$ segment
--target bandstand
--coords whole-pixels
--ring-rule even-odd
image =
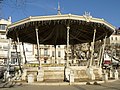
[[[44,16],[31,16],[25,19],[15,22],[8,26],[7,31],[7,37],[12,39],[13,41],[30,43],[33,44],[37,44],[37,49],[38,47],[37,54],[38,52],[39,70],[41,70],[42,69],[39,51],[39,46],[40,44],[49,45],[66,45],[67,47],[67,57],[66,64],[64,70],[65,79],[67,80],[71,79],[69,77],[71,72],[74,71],[75,68],[70,67],[68,62],[69,58],[69,46],[72,45],[90,42],[93,42],[92,47],[91,60],[90,58],[89,64],[87,68],[86,72],[89,78],[93,80],[95,79],[92,68],[92,64],[94,52],[94,42],[98,40],[103,40],[103,38],[106,42],[106,38],[107,38],[114,32],[115,28],[114,26],[104,20],[105,19],[94,18],[88,13],[87,13],[82,16],[70,14],[63,14]],[[98,65],[101,68],[102,59]],[[103,47],[104,50],[105,45],[105,41]],[[43,74],[42,70],[40,73],[42,72]]]

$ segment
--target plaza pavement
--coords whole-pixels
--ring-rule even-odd
[[[0,90],[120,90],[120,80],[115,81],[114,80],[110,81],[106,83],[99,82],[98,81],[99,85],[94,85],[92,82],[91,85],[81,84],[75,84],[73,85],[63,84],[64,85],[60,84],[58,86],[56,82],[56,85],[45,84],[43,85],[34,83],[32,84],[28,84],[22,83],[24,84],[20,85],[17,84],[10,88],[0,88]]]

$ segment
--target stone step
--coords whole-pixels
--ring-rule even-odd
[[[57,82],[55,83],[60,82],[64,82],[64,80],[62,79],[45,79],[44,82]]]
[[[91,80],[88,78],[78,78],[80,79],[76,79],[73,81],[78,82],[87,82]]]
[[[45,70],[44,73],[44,78],[45,80],[50,79],[62,79],[63,81],[64,77],[64,71],[62,70]]]

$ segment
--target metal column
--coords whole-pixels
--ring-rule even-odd
[[[18,44],[19,48],[20,56],[20,60],[22,60],[22,56],[21,49],[20,44],[21,46],[19,39],[19,37],[17,37]]]
[[[9,37],[8,44],[8,52],[7,65],[7,71],[6,75],[5,80],[9,77],[9,73],[10,69],[9,63],[11,60],[11,39]]]
[[[18,54],[16,42],[14,41],[16,52],[17,57],[18,61],[19,68],[22,74],[22,71],[23,73],[21,66],[21,62]],[[19,44],[19,39],[17,39],[18,41]],[[18,37],[17,36],[17,38],[18,38]]]
[[[100,63],[100,67],[101,67],[104,56],[104,52],[106,44],[106,40],[107,36],[105,36],[103,47],[101,58]]]
[[[69,67],[69,32],[70,28],[71,27],[67,26],[67,56],[66,67]]]
[[[99,55],[97,66],[99,67],[100,63],[102,50],[102,46],[100,46],[100,50]]]
[[[37,58],[39,63],[39,67],[38,67],[40,70],[41,66],[40,56],[39,45],[39,41],[38,32],[38,28],[34,29],[36,30],[36,34],[37,44],[37,53],[38,57]]]
[[[27,62],[25,51],[24,44],[22,41],[23,53],[25,59],[25,63],[24,64],[28,63]]]
[[[92,46],[91,59],[90,60],[89,67],[93,66],[92,65],[94,53],[94,47],[95,41],[96,29],[94,29],[93,41]]]
[[[56,45],[54,45],[55,51],[55,64],[57,64],[57,61],[56,58],[57,60],[56,55]]]

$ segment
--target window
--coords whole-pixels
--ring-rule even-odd
[[[11,63],[12,64],[16,64],[17,63],[17,59],[16,58],[12,58]]]
[[[117,40],[117,37],[115,37],[115,40]]]
[[[113,40],[113,37],[111,37],[111,40]]]
[[[48,50],[46,49],[44,49],[44,56],[47,56],[48,54]]]
[[[4,59],[4,64],[7,64],[7,59]]]
[[[20,52],[15,53],[17,52],[11,52],[11,58],[18,58],[17,55],[18,53],[19,59],[21,57]]]
[[[1,25],[3,24],[0,25],[0,30],[6,30],[6,25],[5,24]]]
[[[16,45],[13,45],[13,49],[16,49]]]
[[[58,48],[60,48],[60,45],[58,45]]]
[[[47,63],[46,59],[45,61],[44,59],[44,63]]]
[[[54,45],[51,46],[54,48]]]
[[[55,54],[53,50],[52,52],[52,57],[54,57],[54,53]]]
[[[29,52],[28,48],[26,48],[26,52]]]
[[[61,53],[62,52],[58,51],[58,57],[61,57]]]

